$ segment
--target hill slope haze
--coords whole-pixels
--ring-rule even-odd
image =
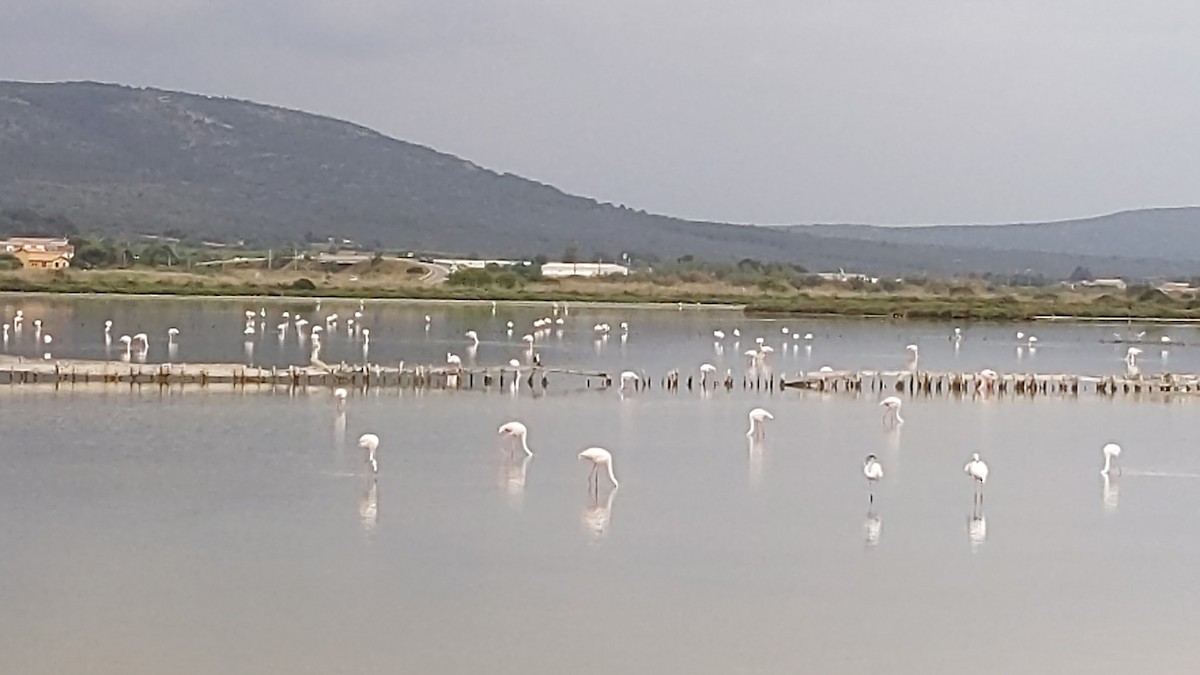
[[[897,229],[830,226],[775,228],[696,222],[643,213],[569,194],[540,183],[484,169],[465,160],[334,119],[242,101],[95,83],[43,84],[0,82],[0,228],[14,221],[59,223],[68,218],[81,232],[119,234],[181,232],[197,238],[298,242],[309,236],[344,236],[371,246],[511,256],[558,255],[572,242],[585,254],[651,253],[666,258],[689,254],[706,259],[736,260],[744,257],[795,262],[817,270],[843,268],[881,273],[1015,272],[1030,269],[1053,275],[1066,275],[1078,264],[1111,274],[1190,274],[1195,266],[1177,245],[1129,250],[1101,245],[1078,251],[1018,245],[1024,234],[998,243],[978,237],[974,228]]]

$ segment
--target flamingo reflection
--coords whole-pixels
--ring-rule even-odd
[[[875,510],[872,504],[867,513],[863,523],[864,540],[867,545],[872,547],[878,544],[881,534],[882,522],[881,518]]]
[[[1118,481],[1107,473],[1102,474],[1103,481],[1102,490],[1102,501],[1105,513],[1114,513],[1118,509],[1119,503],[1119,486]]]
[[[366,481],[359,502],[359,510],[360,522],[364,532],[371,534],[375,529],[378,522],[378,493],[376,476],[372,475]]]
[[[747,437],[748,453],[748,474],[751,487],[756,489],[761,486],[763,472],[765,452],[765,440],[761,438],[749,437]]]
[[[607,492],[607,496],[602,500],[596,492],[589,493],[589,502],[582,512],[581,521],[587,532],[595,542],[607,536],[611,521],[613,504],[618,488],[614,487]]]

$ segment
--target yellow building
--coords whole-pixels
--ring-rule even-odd
[[[74,256],[75,249],[66,238],[33,237],[13,237],[0,241],[0,250],[17,258],[25,269],[63,269],[69,267]]]

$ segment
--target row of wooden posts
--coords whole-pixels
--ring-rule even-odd
[[[321,369],[309,367],[263,368],[233,364],[177,364],[135,365],[100,362],[48,362],[26,361],[0,366],[0,384],[113,384],[171,386],[200,386],[229,385],[242,388],[262,386],[295,388],[320,387],[443,389],[509,388],[522,385],[543,390],[550,386],[551,376],[576,378],[586,388],[605,389],[620,385],[608,372],[557,368],[452,368],[429,366],[344,366]],[[743,389],[772,392],[789,388],[829,392],[891,392],[910,395],[968,394],[977,392],[1020,395],[1097,393],[1104,394],[1151,392],[1200,393],[1200,377],[1165,374],[1148,377],[1018,374],[986,379],[975,373],[843,371],[775,376],[769,373],[746,374],[739,383]],[[704,377],[672,370],[658,381],[664,391],[733,389],[739,384],[731,373],[721,377]],[[637,390],[651,388],[652,380],[641,371],[626,384]]]

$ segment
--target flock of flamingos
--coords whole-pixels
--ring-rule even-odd
[[[281,341],[293,329],[302,342],[311,342],[310,363],[324,366],[320,359],[322,333],[336,331],[341,321],[347,334],[361,344],[364,361],[367,357],[370,341],[370,330],[363,326],[363,306],[360,301],[359,309],[350,316],[340,320],[337,314],[330,314],[314,325],[299,315],[285,312],[275,329]],[[589,496],[598,497],[601,479],[606,477],[614,493],[619,485],[611,451],[600,447],[589,447],[577,455],[591,464],[588,480]],[[569,307],[554,303],[554,317],[540,318],[533,322],[533,330],[521,338],[526,363],[541,363],[533,348],[539,338],[564,325]],[[962,468],[974,485],[974,522],[982,528],[982,519],[978,512],[989,473],[988,464],[976,452]],[[498,435],[507,442],[509,454],[523,452],[525,457],[532,457],[526,424],[511,420],[498,428]],[[266,332],[267,311],[245,310],[246,322],[243,331],[248,359],[253,354],[253,337]],[[124,348],[122,360],[145,359],[150,339],[144,332],[133,335],[122,335],[117,339]],[[874,503],[874,486],[884,478],[884,469],[877,455],[869,454],[863,462],[862,471],[868,485],[870,503]],[[365,451],[365,462],[373,475],[379,472],[378,452],[381,442],[379,435],[368,433],[359,437],[358,446]],[[759,337],[754,348],[745,352],[748,368],[754,370],[767,368],[774,349]],[[745,435],[753,440],[761,440],[773,415],[763,408],[755,408],[748,413],[749,428]],[[905,424],[900,412],[904,402],[898,396],[888,396],[880,402],[885,427]],[[1122,450],[1119,445],[1110,442],[1101,449],[1104,464],[1101,472],[1106,478],[1113,469],[1120,471],[1116,464]],[[32,320],[35,341],[45,349],[44,359],[51,359],[52,336],[43,330],[42,320]],[[25,318],[23,311],[17,310],[10,323],[3,323],[2,337],[6,349],[12,332],[20,336]],[[1125,360],[1127,375],[1138,374],[1137,357],[1143,352],[1136,347],[1129,347]],[[640,380],[638,372],[626,371],[621,374],[619,391],[622,395]],[[167,330],[168,358],[175,358],[179,330],[173,327]],[[996,371],[984,370],[979,373],[979,386],[985,389],[992,387],[998,378]],[[701,386],[706,388],[717,371],[713,365],[706,363],[700,366]],[[916,371],[920,351],[916,345],[907,345],[908,370]],[[795,340],[794,349],[800,342],[811,343],[813,334],[789,334],[788,328],[782,328],[783,338]],[[479,343],[478,335],[474,330],[465,332],[468,356],[472,356]],[[1018,331],[1016,340],[1030,349],[1036,349],[1038,338]],[[607,339],[612,329],[607,323],[598,323],[592,329],[598,339]],[[339,410],[345,409],[349,392],[340,388],[333,392]],[[111,347],[113,322],[109,320],[104,323],[105,350]],[[455,353],[447,353],[447,367],[462,367],[462,358]],[[714,330],[713,335],[718,353],[722,351],[723,330]],[[624,321],[619,326],[621,341],[627,340],[630,327]],[[961,329],[955,328],[951,338],[957,347],[963,336]],[[507,335],[512,336],[515,326],[510,320],[506,325]],[[515,369],[523,364],[513,358],[508,364]],[[430,329],[432,318],[424,316],[426,332]],[[740,331],[733,329],[733,337],[740,338]],[[492,303],[492,313],[496,313],[496,303]],[[1170,340],[1164,337],[1162,341],[1165,346]]]

